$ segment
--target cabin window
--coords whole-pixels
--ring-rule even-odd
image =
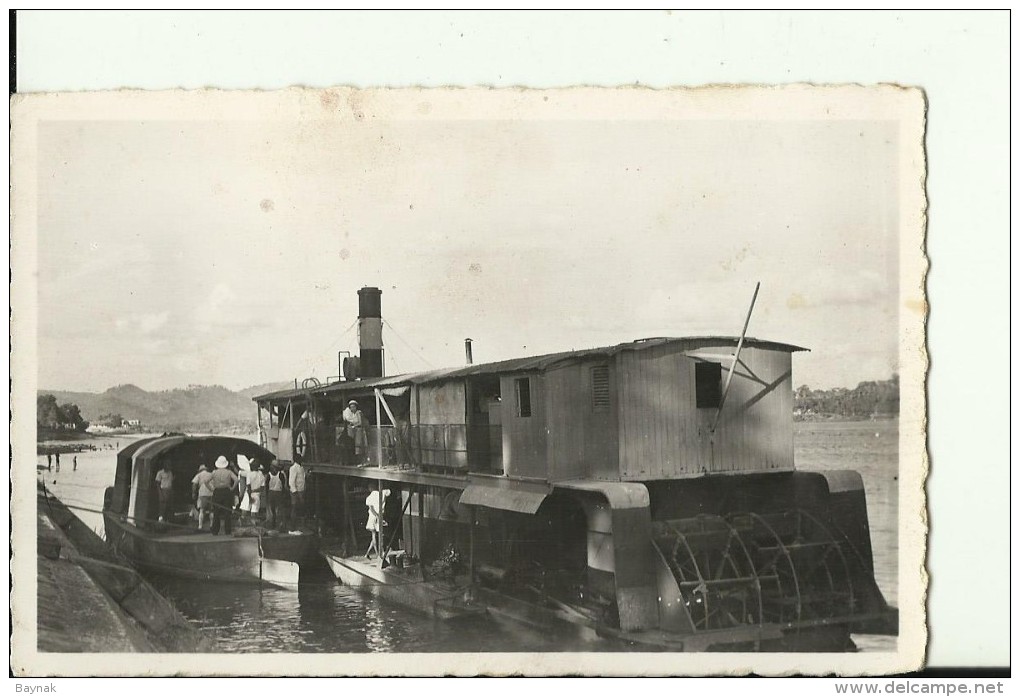
[[[531,417],[531,402],[530,379],[529,377],[515,379],[515,386],[517,405],[517,415],[520,417]]]
[[[720,363],[710,362],[696,362],[695,367],[696,399],[696,408],[720,408],[722,392],[721,385],[722,367]]]
[[[605,413],[609,411],[609,370],[608,366],[593,366],[591,370],[592,413]]]

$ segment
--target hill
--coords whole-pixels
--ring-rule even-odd
[[[76,392],[56,390],[40,390],[39,394],[53,394],[60,403],[67,402],[77,404],[85,420],[97,424],[104,415],[119,414],[125,419],[139,419],[142,429],[155,431],[216,432],[249,431],[253,429],[256,421],[255,404],[250,400],[254,395],[285,388],[292,383],[282,382],[255,386],[235,392],[221,386],[208,386],[194,385],[184,388],[151,392],[130,384],[113,387],[101,393]]]

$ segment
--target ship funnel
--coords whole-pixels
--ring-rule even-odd
[[[359,359],[357,367],[357,378],[363,378],[382,377],[384,375],[381,306],[381,290],[374,287],[363,287],[358,291],[359,301],[358,331],[359,343]]]
[[[473,364],[472,343],[472,339],[466,338],[464,342],[465,350],[465,358],[466,364],[470,365]]]

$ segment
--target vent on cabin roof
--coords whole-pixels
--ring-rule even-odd
[[[604,413],[609,411],[609,371],[608,366],[593,366],[591,370],[592,400],[592,409],[593,413]]]

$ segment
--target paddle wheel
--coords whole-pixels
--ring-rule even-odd
[[[653,523],[653,538],[656,547],[675,579],[682,603],[690,622],[689,629],[698,632],[761,625],[805,625],[844,621],[855,614],[857,593],[855,567],[847,558],[854,553],[849,544],[831,531],[811,513],[803,510],[767,514],[743,513],[725,516],[709,515]]]

